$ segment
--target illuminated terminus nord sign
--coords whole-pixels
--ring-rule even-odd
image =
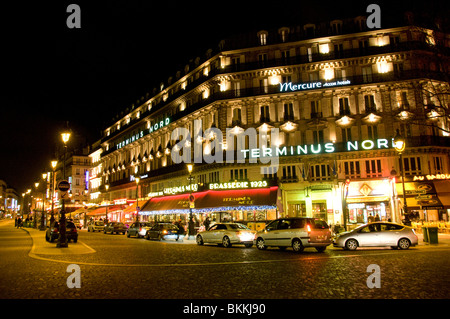
[[[341,81],[324,82],[320,81],[303,83],[294,84],[291,82],[284,83],[280,83],[280,92],[290,92],[306,90],[321,88],[335,87],[338,86],[350,85],[352,81],[348,80],[343,80]]]
[[[277,147],[279,146],[268,148],[270,147],[247,149],[241,150],[243,157],[252,159],[256,158],[267,157],[290,156],[294,155],[298,156],[311,154],[309,155],[324,153],[344,152],[379,149],[389,149],[390,147],[394,147],[393,138],[389,146],[389,140],[385,139],[379,139],[375,140],[351,141],[344,143],[339,143],[339,145],[331,142],[322,144],[316,144],[289,146]]]

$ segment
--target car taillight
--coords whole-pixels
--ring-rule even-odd
[[[307,230],[307,232],[311,232],[311,227],[308,223],[306,226]]]
[[[167,230],[163,230],[162,232],[163,234],[167,234],[169,232]]]
[[[58,228],[53,228],[53,230],[52,231],[56,233],[58,232]]]

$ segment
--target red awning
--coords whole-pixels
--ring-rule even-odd
[[[278,186],[267,188],[231,190],[220,190],[222,191],[211,190],[193,193],[195,206],[193,212],[217,211],[221,211],[237,209],[268,209],[276,207]],[[148,201],[146,205],[142,207],[141,214],[152,213],[185,213],[189,212],[189,194],[182,194],[176,195],[159,197],[155,197]]]
[[[87,213],[88,216],[95,216],[102,215],[106,215],[106,206],[102,206],[104,207],[100,207],[92,211]],[[111,213],[116,211],[123,210],[123,206],[121,205],[115,205],[111,206],[108,206],[108,213]]]

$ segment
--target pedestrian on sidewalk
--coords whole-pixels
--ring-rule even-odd
[[[21,228],[23,225],[22,220],[19,216],[17,220],[17,228]]]
[[[182,222],[180,218],[175,224],[178,228],[177,235],[177,240],[176,238],[177,242],[180,237],[183,242],[184,228],[184,224],[183,226]]]

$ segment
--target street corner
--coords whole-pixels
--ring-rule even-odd
[[[29,228],[23,228],[31,237],[33,241],[32,247],[30,251],[30,255],[64,255],[83,254],[87,254],[94,253],[97,251],[91,247],[80,241],[76,243],[68,242],[68,247],[64,248],[58,248],[56,242],[56,241],[52,243],[45,240],[45,232],[37,229]]]

